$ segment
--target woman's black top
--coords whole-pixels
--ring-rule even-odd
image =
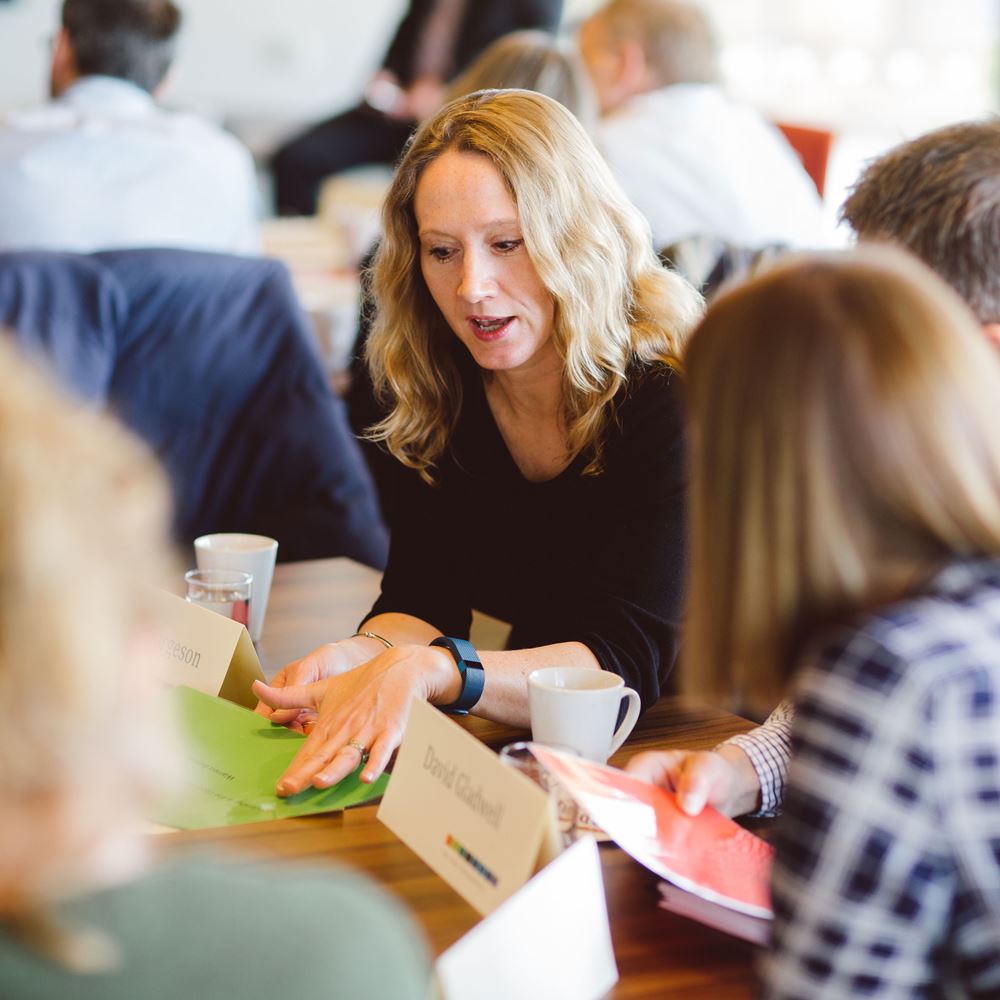
[[[415,472],[396,463],[390,553],[380,595],[369,616],[393,611],[416,616],[451,636],[468,637],[472,607],[512,624],[508,649],[528,648],[571,640],[588,645],[604,669],[617,673],[639,693],[646,708],[656,700],[675,659],[686,567],[686,461],[679,375],[663,365],[635,368],[616,402],[616,419],[606,430],[602,474],[583,475],[589,457],[582,453],[559,475],[548,482],[527,482],[512,458],[491,413],[478,370],[464,377],[462,409],[450,448],[439,464],[436,486],[426,485]]]

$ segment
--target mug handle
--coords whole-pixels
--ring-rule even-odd
[[[619,749],[630,734],[638,719],[641,705],[640,698],[637,692],[626,686],[622,691],[622,697],[629,699],[629,705],[624,720],[613,735],[609,753],[609,757]]]

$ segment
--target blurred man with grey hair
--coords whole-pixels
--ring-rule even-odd
[[[716,44],[707,18],[698,6],[676,0],[612,0],[586,20],[580,29],[579,44],[604,116],[598,134],[599,143],[623,189],[649,221],[657,250],[693,237],[709,238],[751,250],[774,244],[805,248],[826,244],[817,190],[782,135],[756,112],[731,100],[718,84]]]
[[[972,309],[988,337],[1000,347],[1000,116],[944,126],[897,146],[869,163],[851,190],[839,214],[860,240],[886,240],[905,248],[926,263],[953,287]]]

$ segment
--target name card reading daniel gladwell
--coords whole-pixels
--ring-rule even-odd
[[[388,788],[377,817],[462,896],[483,915],[492,911],[526,882],[534,870],[549,809],[546,794],[522,774],[501,763],[496,754],[443,713],[420,699],[414,699],[406,732],[399,751]]]

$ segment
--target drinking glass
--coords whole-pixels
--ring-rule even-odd
[[[501,762],[519,771],[540,787],[548,796],[550,811],[548,827],[542,849],[543,863],[546,863],[574,842],[578,835],[578,820],[579,810],[575,801],[564,788],[540,763],[531,752],[530,743],[522,741],[504,745],[499,754]],[[577,754],[574,750],[563,747],[556,747],[566,753]]]
[[[249,621],[253,576],[249,573],[231,570],[205,570],[197,569],[188,571],[185,575],[187,600],[247,626]]]
[[[251,639],[256,643],[261,637],[279,542],[267,536],[241,533],[216,533],[195,538],[194,545],[197,568],[201,570],[232,570],[250,573],[253,578],[253,597],[248,627]]]

